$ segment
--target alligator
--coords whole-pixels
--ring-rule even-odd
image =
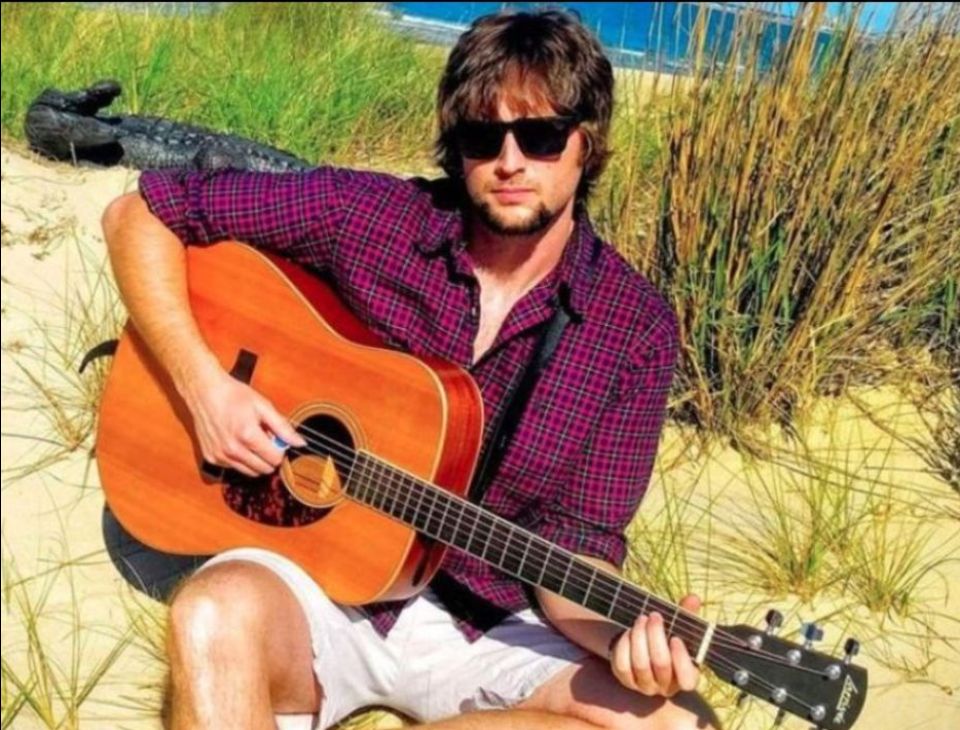
[[[236,135],[218,132],[208,128],[157,117],[134,115],[106,116],[98,113],[121,94],[121,86],[116,80],[101,80],[82,90],[65,92],[54,88],[45,89],[29,107],[25,117],[25,132],[31,148],[46,157],[79,165],[105,166],[120,165],[139,169],[186,168],[203,170],[236,169],[269,172],[297,171],[311,169],[313,165],[287,152]]]

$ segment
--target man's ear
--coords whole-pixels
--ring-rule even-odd
[[[581,136],[581,150],[579,162],[580,166],[584,167],[587,159],[592,153],[592,138],[588,135],[578,128],[575,132]]]

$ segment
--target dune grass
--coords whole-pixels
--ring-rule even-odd
[[[854,21],[823,50],[815,42],[824,7],[807,4],[768,70],[761,56],[760,16],[748,12],[739,16],[729,55],[721,55],[706,41],[707,13],[701,13],[694,34],[692,78],[671,95],[667,109],[659,112],[665,135],[657,173],[658,200],[652,228],[642,239],[637,223],[643,213],[627,205],[609,220],[608,232],[669,297],[680,318],[683,351],[676,415],[713,432],[738,436],[746,424],[788,423],[809,398],[869,379],[900,376],[898,368],[878,373],[873,350],[887,346],[948,349],[956,344],[957,281],[960,276],[960,128],[955,104],[960,95],[960,8],[952,6],[939,15],[904,17],[912,31],[901,36],[902,26],[872,44],[857,39]]]
[[[92,693],[106,678],[129,645],[132,637],[129,632],[114,632],[103,626],[96,628],[85,614],[70,564],[66,562],[36,576],[23,577],[14,558],[5,549],[2,606],[4,617],[4,653],[2,664],[3,707],[0,728],[17,727],[28,721],[50,730],[70,730],[81,727],[82,712]],[[107,647],[93,652],[87,647],[93,631],[107,632],[111,637]],[[59,582],[66,582],[70,598],[67,606],[54,605],[50,598]]]
[[[79,370],[85,352],[104,341],[117,337],[123,325],[125,313],[103,251],[95,251],[78,238],[75,228],[61,234],[61,244],[69,248],[63,281],[52,285],[49,292],[37,292],[36,296],[51,303],[53,311],[58,314],[52,323],[49,311],[33,314],[35,338],[25,341],[19,340],[5,341],[4,345],[19,376],[17,388],[5,393],[5,410],[29,412],[44,422],[41,433],[6,434],[33,441],[36,447],[30,460],[3,469],[5,480],[19,479],[46,468],[83,448],[92,453],[97,412],[109,365],[109,359],[93,360],[81,374]]]

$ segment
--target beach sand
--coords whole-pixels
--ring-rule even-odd
[[[156,712],[163,669],[157,653],[163,608],[131,592],[104,554],[99,520],[103,504],[90,435],[78,448],[33,469],[30,465],[47,459],[90,415],[77,396],[82,377],[68,372],[84,349],[78,323],[84,310],[97,322],[110,322],[110,291],[96,292],[105,270],[99,218],[109,200],[136,186],[137,171],[74,169],[7,146],[2,149],[2,485],[4,721],[19,703],[18,679],[48,677],[31,688],[38,709],[21,708],[12,727],[50,727],[66,717],[66,728],[159,728]],[[679,513],[690,547],[676,548],[678,572],[685,566],[691,586],[706,597],[705,616],[726,623],[757,622],[772,605],[786,613],[784,633],[795,639],[800,621],[826,616],[824,650],[837,651],[848,634],[860,635],[864,645],[859,659],[871,671],[870,692],[858,729],[960,728],[960,673],[956,648],[960,599],[948,589],[960,584],[957,494],[931,474],[919,454],[881,429],[848,403],[835,407],[827,403],[809,419],[808,442],[819,459],[847,470],[851,489],[887,489],[905,509],[902,521],[892,520],[890,530],[927,537],[924,555],[950,560],[923,577],[913,594],[922,599],[910,620],[870,612],[840,585],[825,589],[807,603],[790,594],[768,595],[756,585],[756,571],[732,559],[720,566],[713,549],[737,534],[749,537],[764,509],[754,506],[759,484],[786,489],[803,481],[793,463],[750,462],[732,449],[719,448],[707,455],[684,451],[685,434],[672,426],[665,434],[655,478],[635,526],[655,539]],[[890,390],[863,394],[896,433],[921,433],[913,410]],[[83,686],[105,661],[108,666],[78,710],[56,698],[55,677],[68,697],[82,694],[66,685]],[[741,719],[732,719],[728,727],[767,727],[771,714],[765,709],[748,709]],[[785,727],[807,727],[790,719]]]

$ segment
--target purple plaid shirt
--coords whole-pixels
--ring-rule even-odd
[[[146,171],[140,177],[140,191],[152,211],[186,243],[207,243],[232,237],[327,274],[346,304],[389,344],[417,355],[439,355],[470,371],[482,393],[488,430],[503,402],[506,389],[531,356],[542,327],[558,305],[561,284],[573,318],[533,393],[518,429],[483,499],[484,507],[566,549],[621,565],[626,553],[625,529],[638,507],[650,479],[678,349],[675,316],[658,292],[593,232],[586,215],[581,215],[557,267],[514,306],[489,350],[474,364],[473,345],[479,322],[479,287],[464,247],[462,219],[454,186],[447,180],[401,179],[383,174],[325,167],[301,173]],[[432,585],[470,641],[508,615],[531,605],[532,594],[523,583],[452,547]],[[382,636],[387,634],[401,612],[404,602],[386,602],[363,607]]]

